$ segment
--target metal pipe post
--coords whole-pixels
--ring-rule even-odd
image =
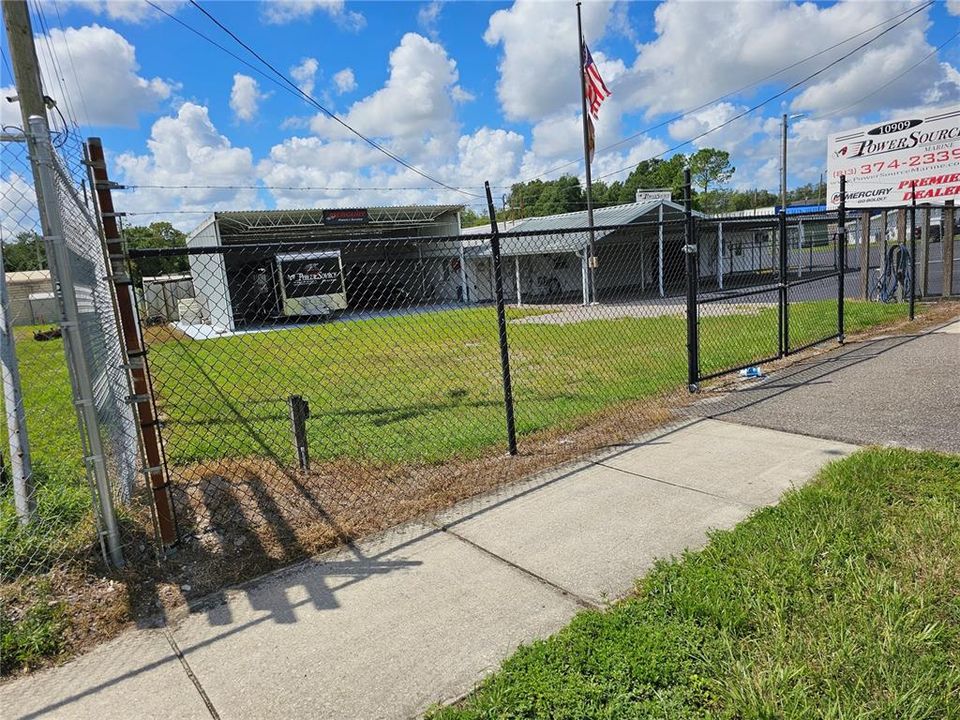
[[[787,283],[787,225],[785,208],[782,207],[778,217],[778,330],[778,356],[782,357],[789,353],[789,329]]]
[[[699,388],[699,359],[697,289],[698,279],[698,257],[692,208],[691,175],[689,167],[684,169],[684,224],[686,283],[686,303],[688,367],[688,390],[695,393]]]
[[[841,174],[840,179],[838,214],[838,224],[837,241],[839,250],[838,255],[838,343],[844,343],[844,310],[845,288],[846,256],[846,201],[845,197],[846,187],[846,176]]]
[[[487,180],[485,187],[489,214],[491,225],[491,252],[493,265],[498,328],[507,434],[509,455],[517,455],[517,444],[515,427],[513,398],[509,356],[509,350],[503,293],[503,279],[501,259],[499,234],[490,186]]]
[[[909,319],[914,321],[915,317],[916,283],[916,235],[915,231],[916,227],[916,186],[915,181],[911,181],[910,233],[910,261],[911,265],[910,280]]]
[[[36,153],[38,170],[44,203],[39,209],[46,238],[53,257],[49,258],[52,274],[59,282],[62,318],[61,327],[69,367],[74,378],[74,386],[77,394],[76,402],[85,432],[87,447],[86,463],[96,486],[104,535],[111,564],[120,568],[124,564],[118,528],[99,425],[91,376],[79,329],[79,313],[63,222],[58,203],[53,151],[46,119],[40,116],[31,116],[29,133],[32,151]]]
[[[27,525],[34,517],[36,505],[32,475],[32,465],[15,340],[12,327],[12,319],[9,314],[9,302],[2,248],[0,246],[0,363],[2,367],[3,396],[7,427],[15,511],[20,525]]]

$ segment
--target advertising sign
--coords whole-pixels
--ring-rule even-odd
[[[636,192],[636,196],[635,201],[638,203],[660,200],[671,201],[672,197],[671,190],[667,189],[663,190],[650,190],[638,189]]]
[[[960,200],[960,106],[926,115],[919,115],[833,134],[828,137],[828,207],[835,208],[839,205],[839,187],[841,174],[846,176],[846,208],[862,208],[905,205],[913,200],[911,189],[915,182],[917,204],[941,204],[950,199]]]
[[[345,225],[364,224],[369,222],[369,215],[367,209],[329,209],[323,211],[322,220],[324,225]]]

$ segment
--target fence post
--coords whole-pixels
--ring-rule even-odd
[[[62,218],[58,201],[53,151],[46,119],[39,116],[31,116],[29,124],[29,135],[32,154],[36,153],[43,203],[38,209],[49,253],[48,262],[59,289],[60,310],[62,315],[61,326],[65,350],[72,379],[85,442],[85,461],[96,488],[109,562],[116,567],[122,567],[124,563],[99,425],[92,382],[79,328],[79,312]]]
[[[911,262],[910,279],[909,318],[912,322],[915,318],[916,280],[916,236],[915,232],[916,224],[916,196],[915,192],[916,186],[915,181],[911,181],[911,202],[909,222],[910,232],[910,264]]]
[[[860,263],[859,283],[860,287],[860,297],[864,300],[869,300],[870,289],[869,284],[870,256],[870,236],[871,216],[869,210],[864,210],[861,215],[861,232]]]
[[[309,417],[309,404],[301,395],[290,395],[288,400],[293,436],[295,452],[300,469],[305,472],[309,471],[310,464],[308,442],[306,430],[306,421]]]
[[[789,322],[788,313],[787,280],[787,225],[785,208],[781,208],[778,218],[778,254],[779,258],[778,271],[778,356],[782,357],[789,353]]]
[[[9,302],[2,247],[0,247],[0,363],[2,367],[3,396],[6,419],[15,510],[20,525],[27,525],[34,518],[36,503],[32,475],[32,467],[20,376],[12,320],[9,314]]]
[[[954,243],[955,239],[954,225],[955,219],[955,209],[953,200],[947,200],[943,208],[942,224],[943,230],[941,241],[941,247],[943,266],[943,279],[942,296],[947,297],[952,296],[953,286]]]
[[[509,455],[517,455],[517,446],[514,416],[514,408],[509,357],[509,350],[503,293],[503,281],[500,248],[499,234],[490,186],[487,180],[485,187],[488,209],[491,225],[491,237],[490,242],[493,268],[501,363],[507,435]]]
[[[926,297],[929,293],[929,273],[930,239],[931,212],[928,206],[923,212],[923,217],[921,227],[921,256],[919,288],[921,297]]]
[[[691,173],[689,167],[684,170],[684,183],[683,196],[685,220],[684,224],[686,284],[686,299],[688,382],[688,391],[697,392],[699,388],[699,352],[697,296],[698,288],[698,256],[692,206],[691,183]]]
[[[837,242],[839,250],[838,255],[838,309],[837,322],[838,334],[837,338],[839,343],[843,343],[845,338],[844,319],[844,310],[847,238],[846,233],[846,200],[845,196],[846,186],[846,175],[840,175]]]
[[[87,146],[95,187],[98,208],[120,323],[120,333],[126,355],[133,395],[132,399],[136,414],[144,465],[143,471],[149,480],[161,543],[168,545],[174,544],[178,537],[172,499],[167,479],[164,458],[160,448],[159,425],[155,412],[148,364],[133,299],[134,286],[127,269],[121,233],[118,226],[111,193],[112,184],[108,176],[102,144],[99,138],[93,137],[88,140]]]

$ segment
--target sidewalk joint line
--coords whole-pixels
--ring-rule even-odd
[[[467,538],[444,525],[435,525],[439,530],[491,557],[519,572],[547,586],[562,595],[572,600],[577,604],[586,609],[601,610],[602,606],[585,598],[538,574],[521,566]]]
[[[186,674],[193,684],[207,708],[212,720],[221,720],[220,716],[206,692],[202,686],[198,678],[192,670],[171,632],[168,628],[164,628],[163,632],[174,653],[179,660]]]
[[[734,504],[751,510],[755,509],[754,506],[729,497],[696,488],[679,483],[675,483],[644,474],[610,465],[598,461],[593,464],[622,473],[657,483],[700,494]]]

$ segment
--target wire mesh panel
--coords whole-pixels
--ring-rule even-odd
[[[508,460],[503,368],[496,307],[495,259],[490,236],[382,239],[332,238],[324,241],[216,243],[217,233],[197,233],[186,251],[132,251],[133,264],[157,254],[185,253],[195,293],[179,301],[178,320],[144,326],[178,524],[184,544],[203,559],[240,554],[283,560],[399,521],[621,439],[632,438],[684,402],[686,370],[682,220],[595,229],[593,238],[583,229],[501,235],[499,242],[509,361],[520,457]]]

